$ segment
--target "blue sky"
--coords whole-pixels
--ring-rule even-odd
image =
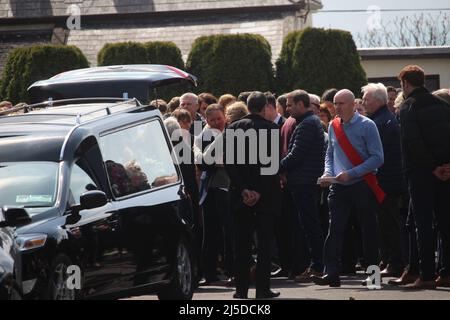
[[[429,0],[425,1],[421,0],[334,0],[321,0],[324,6],[322,10],[313,15],[313,27],[334,28],[343,29],[351,31],[356,41],[356,34],[359,32],[364,33],[367,29],[367,22],[373,20],[375,16],[374,13],[366,13],[367,9],[371,6],[376,6],[381,9],[380,13],[381,23],[391,20],[396,16],[420,14],[422,12],[435,16],[439,15],[439,11],[423,11],[419,9],[450,8],[450,0]],[[415,11],[391,12],[382,12],[388,9],[412,9]],[[363,12],[325,12],[328,10],[360,10]],[[450,10],[446,10],[447,15],[450,15]]]

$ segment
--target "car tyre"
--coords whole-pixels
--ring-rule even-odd
[[[184,238],[181,238],[176,249],[176,259],[175,259],[173,275],[170,283],[158,291],[157,295],[160,300],[191,300],[192,298],[195,287],[195,265],[191,247]]]
[[[70,259],[67,255],[63,254],[58,254],[52,261],[49,274],[47,288],[44,298],[46,300],[77,300],[77,293],[75,289],[71,289],[67,288],[67,280],[68,278],[67,269],[72,263]]]

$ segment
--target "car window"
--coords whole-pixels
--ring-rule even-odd
[[[116,197],[120,197],[166,185],[174,183],[178,181],[178,175],[169,150],[161,125],[158,121],[151,121],[105,135],[100,138],[100,146],[113,193]]]
[[[55,162],[33,162],[14,162],[4,163],[0,162],[0,207],[7,205],[12,206],[23,206],[27,208],[40,207],[50,207],[54,205],[56,198],[58,182],[59,165]]]
[[[73,197],[72,201],[76,204],[80,204],[80,197],[84,192],[98,189],[95,183],[92,179],[78,164],[74,164],[72,168],[70,183],[70,188],[71,196]]]

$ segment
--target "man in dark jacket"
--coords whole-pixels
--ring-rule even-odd
[[[438,286],[450,286],[450,168],[450,107],[447,103],[431,94],[424,86],[425,75],[423,70],[418,66],[410,65],[402,69],[399,75],[406,100],[400,108],[401,136],[403,157],[417,231],[420,265],[420,277],[414,283],[407,285],[407,288],[416,289],[432,289]],[[435,240],[433,236],[433,211],[435,216],[442,243],[442,265],[439,278],[435,280]]]
[[[315,116],[310,108],[310,98],[307,92],[300,90],[296,90],[288,95],[287,100],[287,107],[292,117],[295,118],[298,124],[289,142],[288,153],[281,161],[280,166],[280,171],[286,174],[288,189],[291,191],[297,211],[298,219],[306,237],[310,256],[312,261],[308,269],[300,276],[295,280],[301,282],[310,281],[311,275],[322,276],[323,263],[322,258],[324,241],[320,223],[317,202],[317,180],[323,173],[325,153],[325,143],[323,127],[319,118]]]
[[[281,190],[278,173],[278,163],[276,163],[276,172],[267,171],[267,164],[261,153],[264,149],[271,150],[271,158],[278,162],[279,150],[279,131],[277,125],[264,119],[264,114],[267,107],[267,100],[264,94],[260,92],[254,92],[249,97],[247,102],[250,114],[232,124],[226,129],[225,138],[226,153],[225,158],[225,166],[231,181],[231,187],[241,201],[240,206],[235,212],[234,219],[235,223],[236,267],[235,271],[236,289],[235,298],[247,298],[250,279],[251,245],[254,231],[256,227],[257,241],[256,294],[256,298],[271,298],[276,297],[280,294],[270,290],[270,280],[271,250],[273,235],[273,224],[274,218],[281,206]],[[234,152],[230,152],[229,145],[233,146]]]
[[[382,84],[370,83],[362,88],[363,98],[363,105],[369,118],[374,121],[378,129],[383,147],[384,159],[384,164],[378,169],[377,176],[380,186],[386,194],[385,200],[377,209],[381,239],[380,247],[382,261],[387,264],[386,268],[382,271],[382,276],[392,276],[399,277],[403,270],[405,262],[404,262],[401,242],[404,226],[406,222],[406,216],[402,216],[400,212],[400,207],[402,195],[406,190],[406,185],[402,171],[401,145],[400,138],[400,127],[395,115],[391,113],[387,105],[388,99],[388,95],[386,87]]]
[[[270,92],[266,92],[265,95],[267,99],[268,103],[268,108],[266,108],[265,117],[266,120],[274,122],[277,126],[281,129],[286,120],[278,111],[277,108],[277,101],[274,95]]]

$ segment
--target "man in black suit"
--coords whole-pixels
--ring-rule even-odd
[[[281,206],[281,193],[280,182],[278,174],[279,160],[279,131],[277,125],[264,118],[267,107],[267,99],[262,92],[253,92],[248,98],[247,103],[250,114],[230,125],[225,134],[226,157],[225,166],[231,180],[231,187],[239,200],[239,207],[234,211],[236,255],[235,259],[236,291],[233,298],[247,298],[250,280],[251,245],[254,231],[256,228],[257,242],[256,293],[256,298],[273,298],[279,296],[279,292],[270,291],[270,280],[271,250],[273,234],[273,224],[274,218]],[[270,161],[266,161],[268,157],[267,150],[270,150]]]
[[[281,128],[286,120],[278,111],[277,108],[277,101],[274,95],[270,92],[266,92],[265,95],[267,99],[267,103],[268,103],[264,117],[265,119],[274,123],[281,129]]]
[[[290,262],[292,254],[290,248],[291,237],[290,229],[292,224],[291,221],[282,214],[286,211],[285,210],[280,210],[280,214],[275,217],[274,222],[274,240],[272,254],[272,261],[273,263],[271,268],[274,272],[270,272],[272,277],[289,277]],[[274,123],[281,129],[286,120],[277,110],[277,98],[269,91],[264,93],[267,99],[267,107],[265,111],[264,118],[269,121]],[[274,266],[279,268],[274,271]],[[284,205],[284,198],[282,201]]]

